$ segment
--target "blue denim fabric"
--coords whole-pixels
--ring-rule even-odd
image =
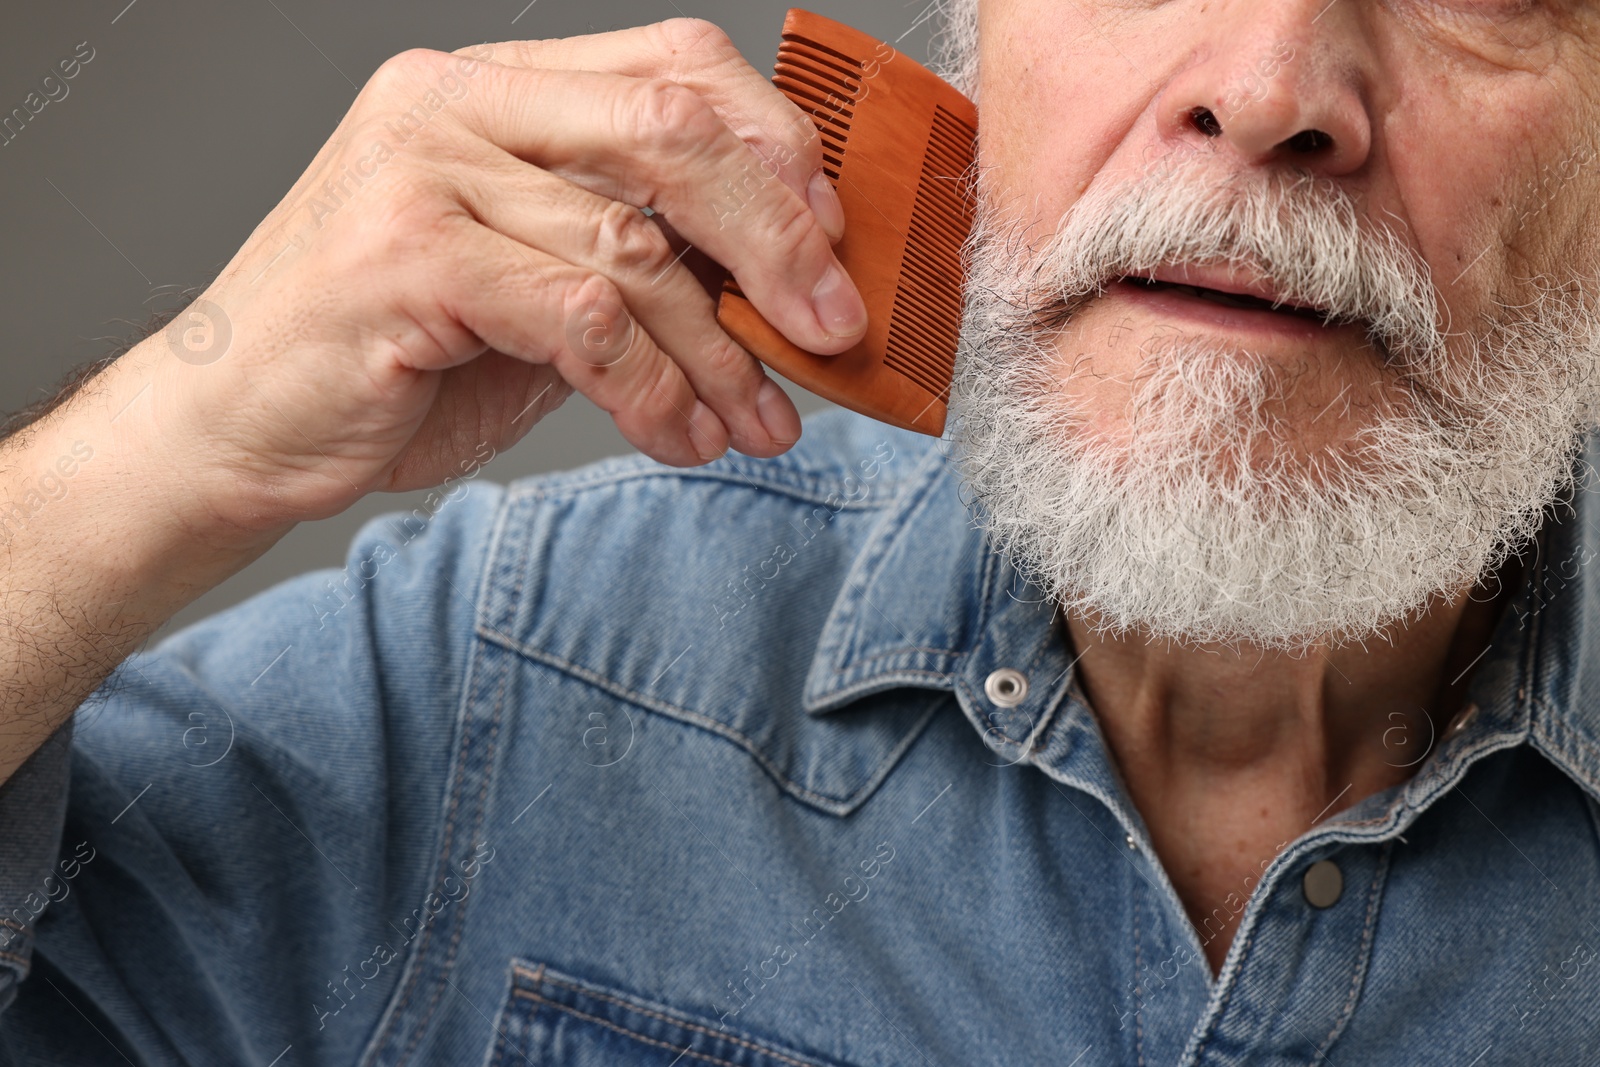
[[[1217,978],[1130,804],[1074,673],[1058,617],[987,547],[938,444],[837,411],[813,419],[793,452],[772,462],[732,457],[693,471],[628,458],[502,488],[456,485],[434,513],[380,520],[365,528],[342,571],[287,582],[128,661],[75,720],[69,786],[47,757],[1,792],[5,909],[48,874],[57,879],[38,923],[0,959],[16,1001],[0,1016],[0,1063],[623,1065],[1336,1064],[1340,1067],[1600,1063],[1600,597],[1589,565],[1600,541],[1591,492],[1548,523],[1531,575],[1476,667],[1470,697],[1479,710],[1457,733],[1417,740],[1418,769],[1405,783],[1309,827],[1219,908],[1243,910],[1227,963]],[[1307,868],[1330,858],[1344,877],[1339,900],[1314,908],[1302,887]],[[985,678],[1002,667],[1027,678],[1026,697],[1011,709],[985,696]]]

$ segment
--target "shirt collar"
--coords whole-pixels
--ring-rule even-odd
[[[871,694],[902,686],[952,690],[964,714],[997,756],[996,763],[1018,763],[1037,750],[1075,682],[1056,607],[1020,575],[1007,558],[993,549],[961,497],[960,483],[942,448],[930,448],[912,470],[859,552],[835,600],[811,662],[802,699],[805,710],[815,716],[838,711]],[[1026,687],[1002,707],[989,698],[985,685],[999,672],[1016,672]],[[1080,705],[1078,715],[1093,732],[1093,720]]]
[[[996,568],[982,536],[957,496],[940,449],[930,448],[919,461],[856,556],[827,618],[809,670],[802,703],[813,714],[835,710],[862,696],[901,684],[944,689],[955,665],[981,632],[984,612],[971,609],[984,602]]]
[[[1600,436],[1591,435],[1576,465],[1578,489],[1570,502],[1555,506],[1528,567],[1531,576],[1508,615],[1519,612],[1517,619],[1506,619],[1500,630],[1505,635],[1513,624],[1529,633],[1525,655],[1529,703],[1529,740],[1535,747],[1594,796],[1600,797],[1600,593],[1600,578],[1595,569],[1600,560],[1600,487],[1594,486],[1594,473],[1600,460]]]
[[[1033,749],[1074,683],[1055,608],[989,542],[970,512],[944,448],[928,448],[854,559],[824,626],[807,675],[802,704],[814,716],[836,711],[871,693],[902,686],[952,690],[990,748],[1016,760]],[[1524,580],[1475,672],[1468,694],[1483,710],[1462,725],[1449,748],[1463,759],[1526,740],[1587,791],[1600,799],[1600,579],[1600,489],[1579,489],[1571,503],[1551,509]],[[1002,668],[1019,672],[1029,685],[1025,697],[1012,707],[999,707],[985,693],[985,681]],[[1578,469],[1590,472],[1600,460],[1600,444],[1591,436]]]

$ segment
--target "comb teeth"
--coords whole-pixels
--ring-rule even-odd
[[[938,264],[959,262],[964,241],[972,225],[972,208],[962,189],[977,131],[941,106],[937,106],[924,159],[896,291],[884,363],[938,397],[946,394],[951,380],[960,327],[962,301],[961,278]]]
[[[773,82],[795,103],[812,116],[822,140],[825,172],[836,185],[840,179],[851,122],[864,82],[862,63],[826,46],[794,33],[785,33],[779,49]]]
[[[776,87],[809,118],[818,132],[822,168],[839,194],[847,225],[833,249],[867,304],[868,322],[862,339],[846,351],[825,357],[803,350],[765,320],[729,276],[718,303],[717,320],[731,338],[773,370],[812,392],[892,425],[935,436],[943,433],[962,312],[964,249],[974,216],[968,198],[978,119],[974,105],[924,67],[864,33],[807,11],[788,11],[773,79]]]

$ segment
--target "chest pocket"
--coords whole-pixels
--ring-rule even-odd
[[[495,1027],[499,1034],[486,1067],[630,1067],[634,1065],[685,1067],[848,1067],[838,1061],[818,1058],[730,1029],[720,1029],[717,1023],[686,1014],[660,1004],[565,975],[542,964],[513,960],[510,990]]]

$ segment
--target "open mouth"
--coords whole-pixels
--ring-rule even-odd
[[[1275,301],[1247,294],[1231,292],[1201,286],[1163,281],[1141,275],[1126,275],[1117,280],[1148,291],[1170,291],[1223,306],[1256,311],[1265,311],[1291,315],[1329,325],[1344,321],[1323,309],[1300,305],[1286,301]]]

